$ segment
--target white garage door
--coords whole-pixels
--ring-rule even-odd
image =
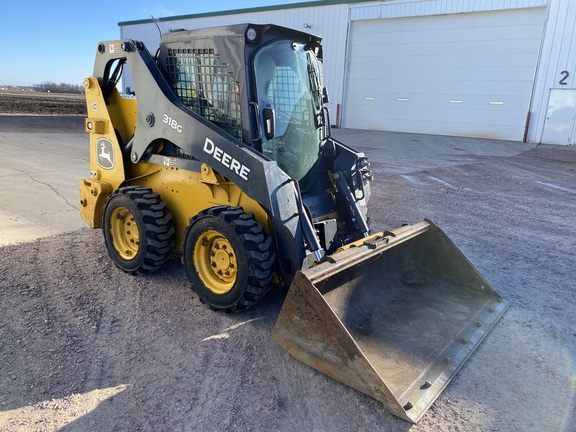
[[[545,18],[545,8],[502,11],[352,22],[350,66],[344,115],[344,127],[516,140],[523,139]]]

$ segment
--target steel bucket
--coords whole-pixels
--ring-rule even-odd
[[[413,226],[405,226],[391,232],[381,233],[364,242],[335,253],[317,266],[297,274],[290,288],[278,319],[272,331],[272,338],[299,360],[325,374],[382,402],[390,412],[414,424],[430,406],[505,311],[508,304],[487,282],[442,231],[428,220]]]

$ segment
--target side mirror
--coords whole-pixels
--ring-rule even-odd
[[[265,107],[262,112],[264,124],[265,136],[266,139],[269,140],[273,138],[275,134],[275,110],[270,107]]]

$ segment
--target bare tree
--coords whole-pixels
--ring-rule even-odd
[[[33,84],[33,88],[35,91],[42,92],[67,93],[83,93],[84,87],[80,85],[61,83],[55,83],[46,81],[39,84]]]

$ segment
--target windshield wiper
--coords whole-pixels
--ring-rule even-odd
[[[308,63],[308,74],[311,81],[311,87],[313,98],[316,103],[316,107],[317,111],[321,111],[323,105],[322,84],[320,76],[317,69],[316,64],[317,60],[314,55],[311,51],[307,51]]]

